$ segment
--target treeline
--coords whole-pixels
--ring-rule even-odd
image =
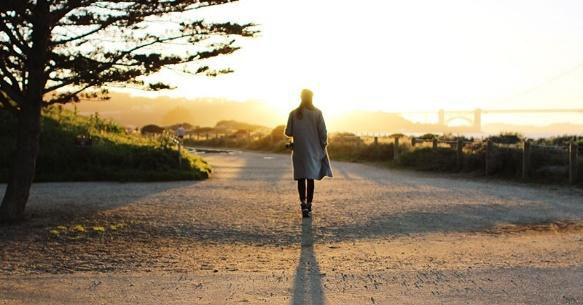
[[[222,120],[217,122],[214,127],[208,127],[194,126],[188,123],[180,123],[167,126],[161,126],[154,124],[148,124],[139,129],[140,133],[145,135],[152,134],[162,134],[166,132],[174,132],[181,127],[185,130],[187,138],[205,139],[216,138],[220,136],[224,136],[236,134],[244,135],[248,136],[253,135],[262,135],[269,132],[269,128],[264,126],[235,121],[236,120]]]

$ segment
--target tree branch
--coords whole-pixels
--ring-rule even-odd
[[[235,36],[250,37],[254,35],[252,24],[242,25],[234,23],[206,23],[202,20],[174,21],[178,27],[161,34],[156,34],[140,31],[145,21],[169,14],[180,13],[188,10],[234,2],[239,0],[48,0],[53,11],[48,13],[49,32],[54,32],[48,44],[49,59],[45,61],[42,73],[50,82],[44,84],[43,95],[54,91],[53,99],[42,104],[64,103],[77,99],[79,94],[90,88],[126,83],[145,88],[149,85],[138,81],[139,77],[155,73],[163,67],[192,62],[234,52],[239,48],[233,45],[235,40],[208,45],[194,53],[177,51],[154,51],[149,48],[179,41],[196,47],[198,43],[210,37],[225,37]],[[26,63],[34,56],[25,38],[30,38],[26,18],[34,15],[34,0],[12,0],[13,4],[0,4],[0,8],[5,7],[12,8],[5,11],[0,11],[0,17],[5,17],[6,23],[0,23],[0,45],[0,73],[4,74],[0,83],[0,89],[19,105],[26,102],[24,98],[28,80]],[[109,34],[110,29],[114,32],[116,40],[123,40],[118,44],[113,43],[112,50],[104,51],[111,44],[82,46],[78,43],[92,40],[96,35]],[[206,71],[208,76],[231,72],[231,70]],[[167,88],[160,84],[150,85],[150,89],[157,90]],[[70,31],[76,26],[82,30]],[[24,72],[17,76],[14,71]],[[22,75],[22,84],[18,81]]]
[[[11,103],[9,99],[1,92],[0,93],[0,105],[4,106],[1,108],[0,109],[2,109],[2,108],[12,112],[15,113],[19,111],[19,109]]]
[[[26,44],[25,42],[20,40],[14,35],[13,31],[9,28],[5,22],[0,22],[0,30],[1,30],[9,37],[10,41],[24,53],[26,54],[30,49]]]
[[[1,79],[0,80],[0,90],[2,90],[10,98],[15,102],[20,105],[24,103],[24,98],[20,93],[19,91],[15,91],[5,80]]]
[[[14,32],[17,37],[23,42],[25,47],[29,49],[31,48],[26,44],[26,40],[22,35],[19,30],[15,27],[15,28]]]
[[[181,35],[177,36],[164,39],[157,39],[154,41],[137,46],[133,48],[120,53],[119,55],[110,62],[106,63],[103,63],[103,67],[99,67],[94,73],[96,76],[105,71],[116,65],[118,65],[121,60],[126,56],[134,52],[143,48],[168,41],[175,40],[182,38],[188,37],[191,35]],[[77,81],[79,81],[79,79],[75,77],[71,77],[66,81],[48,88],[43,91],[45,94],[72,84]]]
[[[19,85],[19,83],[11,72],[7,69],[6,65],[2,62],[1,64],[0,62],[0,69],[2,73],[2,77],[3,76],[9,79],[12,84],[11,83],[13,89],[17,91],[21,91],[21,89]],[[4,57],[4,61],[6,60]]]
[[[87,32],[78,36],[53,42],[50,44],[53,46],[64,44],[81,39],[88,36],[96,33],[110,26],[118,20],[116,20],[105,24],[93,30]]]
[[[12,56],[17,57],[20,61],[24,62],[26,61],[25,57],[26,56],[21,53],[20,53],[12,46],[15,46],[9,43],[10,42],[0,41],[0,45],[3,45],[5,48],[5,50],[0,49],[0,53],[1,52],[3,51],[10,54],[7,56]]]
[[[79,94],[84,91],[90,88],[99,84],[99,81],[95,81],[93,82],[88,84],[82,87],[76,91],[66,94],[61,94],[58,98],[44,102],[42,104],[46,106],[56,104],[65,104],[69,102]]]
[[[68,14],[76,9],[86,6],[92,3],[94,1],[88,0],[85,1],[81,0],[67,0],[69,1],[64,1],[64,5],[62,9],[60,10],[55,11],[52,15],[54,19],[55,24],[64,17]]]

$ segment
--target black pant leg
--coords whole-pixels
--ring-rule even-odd
[[[311,203],[313,199],[315,186],[314,181],[313,179],[308,179],[307,182],[307,202],[310,203]]]
[[[300,201],[304,202],[306,199],[306,179],[298,179],[298,190]]]

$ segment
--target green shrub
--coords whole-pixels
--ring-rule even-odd
[[[110,120],[103,120],[97,114],[89,117],[78,116],[69,112],[51,109],[44,111],[41,123],[40,151],[37,160],[36,181],[100,181],[104,180],[123,181],[144,181],[202,179],[209,176],[211,168],[204,160],[183,150],[180,156],[182,165],[180,169],[178,159],[179,155],[174,142],[168,135],[149,137],[126,133],[125,129]],[[9,155],[14,149],[14,133],[16,129],[16,121],[6,113],[0,113],[0,181],[7,181],[11,159]],[[84,146],[75,145],[77,136],[91,137],[92,145]]]
[[[489,171],[488,175],[494,175],[510,177],[520,177],[522,169],[522,149],[516,147],[496,146],[493,150],[489,159]]]
[[[466,172],[478,172],[483,174],[485,170],[485,148],[479,148],[477,149],[471,149],[467,151],[464,151],[464,159],[462,171]]]
[[[489,136],[486,140],[489,140],[497,144],[517,144],[523,142],[525,138],[520,133],[508,132],[503,132],[498,135],[493,136]]]
[[[361,142],[351,142],[330,140],[331,141],[328,147],[328,152],[331,158],[335,160],[353,161],[354,162],[363,161],[380,162],[394,159],[393,158],[393,144],[388,144],[382,143],[376,144],[365,144]]]
[[[425,171],[457,171],[457,159],[455,151],[451,149],[438,147],[435,151],[431,148],[424,147],[407,152],[400,154],[399,165]]]
[[[439,137],[439,135],[435,134],[427,133],[418,137],[419,138],[423,139],[428,140],[438,139]]]
[[[475,142],[471,145],[466,145],[463,151],[463,162],[459,167],[455,148],[439,147],[435,150],[422,144],[412,148],[406,140],[401,140],[400,151],[400,157],[396,165],[407,168],[426,171],[449,172],[462,172],[484,174],[485,168],[485,142],[476,142],[471,138],[449,134],[440,136],[433,134],[425,134],[419,138],[430,140],[435,138],[444,141],[454,142],[460,139],[466,142]],[[328,149],[330,157],[334,160],[357,162],[393,162],[394,146],[392,142],[388,143],[366,144],[363,139],[352,133],[336,133],[330,135]],[[495,136],[491,136],[486,139],[494,142],[494,148],[489,158],[489,176],[512,178],[519,178],[522,174],[522,145],[516,145],[522,143],[525,139],[520,133],[504,132]],[[530,177],[536,180],[544,180],[561,181],[566,180],[567,154],[563,151],[551,151],[538,149],[533,145],[531,156],[531,168]],[[247,139],[243,141],[227,137],[220,139],[211,139],[194,143],[198,145],[239,148],[276,152],[288,152],[285,146],[288,140],[282,136],[275,137],[283,133],[283,126],[279,126],[269,134],[249,143]],[[545,145],[567,145],[574,136],[562,136],[546,139],[538,139],[534,144]],[[583,184],[583,156],[579,165],[579,183]],[[578,141],[583,146],[583,138]],[[550,173],[556,177],[549,177]],[[402,134],[393,134],[398,137]]]
[[[534,142],[535,144],[544,145],[553,145],[566,146],[570,144],[575,138],[577,136],[571,135],[561,135],[563,136],[558,136],[547,138],[538,139]],[[583,142],[583,139],[578,141]]]

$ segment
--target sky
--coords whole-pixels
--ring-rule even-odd
[[[394,1],[362,0],[358,1],[326,0],[242,0],[236,3],[198,10],[195,16],[215,21],[255,22],[261,32],[258,38],[237,41],[242,49],[231,55],[209,60],[214,67],[232,67],[236,73],[210,79],[202,76],[193,76],[167,69],[152,77],[172,82],[178,88],[162,94],[190,98],[211,96],[243,101],[249,100],[262,101],[285,113],[297,105],[302,87],[314,90],[314,104],[330,116],[354,110],[398,112],[403,111],[430,111],[440,109],[583,108],[583,0],[420,0]],[[562,120],[583,121],[583,115],[561,116]]]

